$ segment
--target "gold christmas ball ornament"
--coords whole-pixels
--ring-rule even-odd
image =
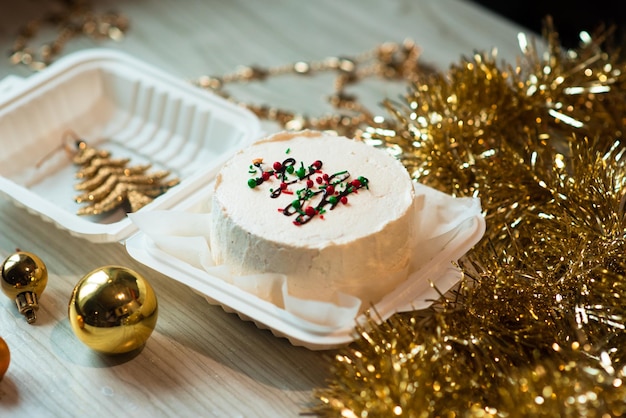
[[[142,346],[150,336],[157,322],[158,312],[157,298],[151,286],[146,279],[133,270],[119,266],[104,266],[89,272],[76,285],[72,293],[68,308],[69,321],[73,331],[80,340],[91,349],[107,354],[116,354],[129,352]]]
[[[24,315],[29,323],[34,323],[36,320],[36,312],[39,308],[38,300],[47,285],[48,279],[47,267],[39,257],[31,253],[22,251],[17,251],[5,259],[2,265],[1,284],[2,291],[10,298],[14,300],[20,313]]]
[[[10,362],[10,353],[9,348],[7,344],[4,339],[0,337],[0,379],[1,381],[5,374],[8,369]]]

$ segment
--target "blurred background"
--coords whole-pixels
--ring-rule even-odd
[[[616,30],[615,40],[623,42],[626,38],[626,0],[611,0],[587,1],[577,0],[561,1],[539,0],[509,1],[497,0],[471,0],[510,20],[530,29],[536,33],[541,33],[544,18],[548,15],[552,16],[557,31],[564,46],[571,47],[577,46],[579,41],[578,33],[583,30],[592,33],[602,24],[609,26],[614,25]]]

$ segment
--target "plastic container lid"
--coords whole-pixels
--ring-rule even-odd
[[[3,152],[0,158],[0,191],[19,205],[77,236],[93,242],[108,242],[124,240],[137,231],[122,208],[102,216],[77,216],[76,212],[80,206],[75,201],[75,168],[63,147],[63,134],[70,129],[91,145],[110,151],[112,158],[130,157],[129,166],[148,163],[152,164],[151,170],[164,169],[180,180],[180,184],[170,189],[139,211],[171,208],[190,196],[214,176],[217,170],[229,156],[261,135],[260,122],[252,113],[227,101],[122,53],[104,49],[91,49],[68,55],[44,70],[25,79],[10,76],[0,83],[0,136],[3,140]]]

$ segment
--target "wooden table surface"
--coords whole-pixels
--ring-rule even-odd
[[[29,325],[16,311],[14,303],[7,298],[0,299],[0,334],[12,349],[11,365],[0,385],[0,417],[131,416],[135,417],[198,416],[214,417],[297,416],[316,402],[312,390],[325,386],[333,351],[313,351],[296,346],[208,303],[191,289],[132,260],[121,243],[94,244],[73,236],[16,206],[8,199],[0,198],[0,257],[4,258],[16,248],[33,252],[42,258],[50,271],[50,282],[40,301],[37,324]],[[311,0],[304,2],[269,0],[264,2],[183,0],[119,0],[96,3],[98,9],[112,9],[129,16],[131,28],[122,42],[105,41],[97,43],[84,37],[71,40],[62,55],[87,48],[100,47],[123,50],[182,79],[192,79],[204,74],[220,75],[246,64],[271,66],[338,55],[350,56],[369,49],[382,42],[413,38],[423,49],[423,61],[444,70],[463,56],[497,47],[501,58],[512,62],[517,54],[517,34],[521,29],[467,2],[456,0],[353,0],[347,1]],[[160,312],[155,331],[142,350],[128,355],[108,356],[91,351],[74,336],[67,318],[67,306],[73,286],[88,270],[108,264],[119,264],[136,269],[149,279],[158,297]],[[328,109],[323,96],[329,94],[303,82],[296,90],[285,91],[273,83],[251,85],[240,93],[251,100],[270,103],[310,113],[322,113]],[[37,17],[48,4],[40,0],[27,0],[0,4],[0,50],[9,51],[17,30],[25,21]],[[0,61],[0,79],[8,75],[29,76],[32,71]],[[385,98],[387,90],[365,91],[361,94],[377,102]],[[20,139],[1,137],[0,144]],[[266,125],[267,132],[277,127]]]

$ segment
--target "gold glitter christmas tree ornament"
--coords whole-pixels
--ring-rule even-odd
[[[127,204],[127,211],[136,212],[172,187],[179,183],[178,178],[169,178],[170,172],[166,170],[148,171],[152,168],[150,164],[128,166],[130,158],[112,158],[110,152],[92,147],[73,133],[68,133],[69,137],[73,137],[76,149],[73,161],[79,168],[75,176],[80,180],[74,187],[82,193],[75,198],[76,203],[86,204],[77,211],[77,215],[97,215],[117,209]]]

